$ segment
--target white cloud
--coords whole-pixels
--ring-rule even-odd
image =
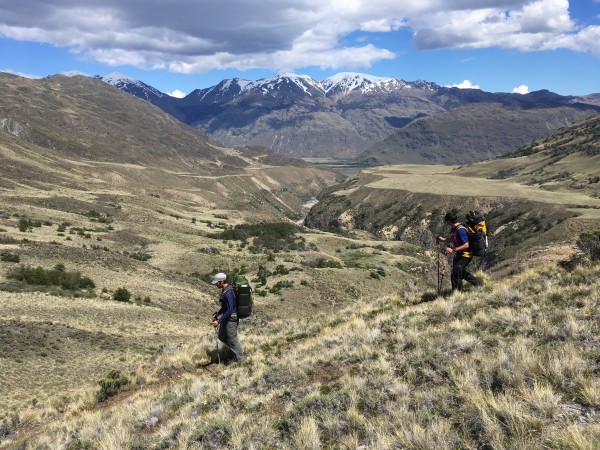
[[[184,98],[187,94],[179,90],[175,90],[171,92],[167,92],[167,95],[178,98]]]
[[[19,72],[12,69],[0,69],[0,72],[4,73],[8,73],[26,78],[34,79],[38,79],[42,78],[41,76],[30,74]]]
[[[125,2],[117,0],[90,0],[83,2],[68,0],[22,0],[18,2],[0,2],[0,37],[46,43],[70,48],[73,53],[110,65],[129,65],[142,68],[166,68],[182,72],[203,72],[217,68],[292,70],[309,66],[328,68],[366,68],[378,61],[396,57],[395,53],[382,45],[362,45],[360,38],[354,47],[343,43],[351,33],[390,33],[405,29],[412,33],[415,46],[419,49],[499,47],[523,51],[548,50],[563,48],[600,55],[598,43],[599,27],[577,25],[570,17],[568,0],[351,0],[263,0],[259,2],[244,0],[204,0],[200,2],[185,0],[147,0],[143,2]]]
[[[461,89],[480,89],[480,85],[475,85],[469,80],[465,80],[459,84],[447,85],[444,87],[453,87]]]
[[[529,93],[529,89],[528,86],[524,85],[520,85],[517,87],[513,88],[512,93],[525,94]]]

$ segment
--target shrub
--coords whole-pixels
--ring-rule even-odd
[[[42,226],[42,223],[39,221],[34,221],[30,219],[24,217],[20,217],[19,221],[17,226],[20,232],[23,232],[32,231],[33,227],[38,227],[38,228]]]
[[[64,264],[58,264],[52,269],[48,270],[39,266],[35,268],[23,266],[17,269],[11,271],[7,274],[7,278],[12,279],[34,285],[47,286],[59,286],[67,290],[74,290],[94,288],[96,284],[88,277],[81,276],[80,272],[66,272]]]
[[[122,287],[123,288],[119,288],[114,292],[113,297],[114,300],[123,302],[127,302],[131,299],[131,294],[126,288]]]
[[[142,261],[146,261],[150,259],[151,259],[152,256],[148,253],[147,253],[140,251],[138,252],[133,252],[129,254],[130,257],[137,260]]]
[[[227,444],[229,443],[232,429],[231,423],[223,420],[217,420],[217,421],[207,424],[200,428],[193,431],[190,437],[190,441],[199,443],[203,448],[210,449],[218,449],[227,448]]]
[[[293,287],[294,283],[294,281],[289,281],[285,280],[283,281],[278,281],[275,285],[271,287],[269,291],[272,293],[278,293],[284,288],[289,288]]]
[[[338,260],[329,259],[322,257],[320,257],[312,261],[305,262],[304,264],[310,267],[315,268],[343,268],[342,264]]]
[[[286,266],[282,265],[277,265],[274,273],[276,275],[285,275],[289,274],[289,270],[284,267]]]
[[[5,235],[0,235],[0,244],[13,244],[19,241],[9,236]]]
[[[201,247],[197,248],[197,250],[198,252],[208,254],[213,254],[217,255],[221,253],[220,252],[216,247]]]
[[[0,253],[0,260],[4,262],[16,262],[16,263],[20,262],[20,257],[18,254],[14,254],[7,251],[4,251]]]
[[[226,229],[221,232],[209,236],[216,239],[246,241],[252,238],[252,244],[248,249],[253,253],[272,251],[277,252],[282,251],[301,250],[305,249],[304,239],[295,235],[301,229],[296,225],[291,223],[281,222],[263,222],[255,224],[242,224]]]
[[[580,249],[589,256],[592,261],[600,260],[600,230],[588,230],[580,234],[577,244]]]
[[[81,215],[85,216],[91,219],[91,221],[95,222],[106,223],[112,223],[113,219],[111,218],[110,214],[104,214],[94,210],[90,210],[86,212],[81,212]]]
[[[112,397],[125,390],[131,383],[129,379],[116,370],[112,370],[106,377],[99,380],[100,389],[96,396],[97,402],[102,402]]]
[[[62,222],[57,228],[57,232],[62,233],[63,233],[66,231],[67,227],[71,226],[72,225],[68,222]]]

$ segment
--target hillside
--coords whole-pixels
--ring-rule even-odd
[[[310,212],[305,221],[308,226],[345,232],[356,229],[369,231],[387,239],[398,239],[432,248],[435,244],[435,236],[444,234],[443,214],[453,208],[463,215],[470,210],[482,210],[485,214],[493,238],[486,262],[491,265],[539,247],[556,243],[572,245],[579,231],[600,226],[600,184],[597,171],[600,162],[598,152],[600,116],[596,115],[575,125],[563,128],[545,140],[535,141],[504,157],[464,166],[405,165],[385,166],[367,169],[324,192],[319,202]]]
[[[481,290],[428,301],[429,296],[419,291],[365,298],[333,316],[322,314],[273,320],[259,327],[249,323],[242,331],[248,357],[244,365],[199,367],[212,344],[209,332],[197,343],[188,344],[156,357],[151,367],[126,376],[125,392],[107,402],[95,403],[91,385],[87,391],[87,400],[41,419],[34,407],[13,420],[28,420],[17,435],[9,424],[5,429],[15,447],[42,448],[59,444],[67,448],[354,448],[383,449],[401,448],[444,449],[461,448],[594,449],[600,441],[600,378],[598,374],[598,323],[594,318],[600,304],[598,265],[567,272],[553,267],[527,272],[501,283],[488,282]]]
[[[600,195],[599,190],[600,177],[598,168],[600,167],[600,115],[595,115],[571,127],[564,127],[545,139],[532,142],[509,154],[500,159],[484,162],[461,168],[457,173],[467,176],[476,173],[480,176],[496,179],[503,179],[527,185],[538,186],[548,190],[570,190],[589,193],[596,196]]]
[[[497,103],[477,103],[452,109],[444,113],[418,119],[398,130],[384,140],[372,146],[356,158],[359,164],[371,166],[405,163],[418,164],[437,164],[460,165],[494,158],[511,152],[537,138],[545,138],[560,128],[569,126],[598,112],[597,107],[586,105],[545,106],[541,104],[533,110],[529,105],[505,105]]]
[[[400,280],[407,283],[428,283],[413,274],[429,262],[419,248],[399,242],[383,244],[369,236],[355,239],[305,229],[293,223],[302,218],[316,194],[339,180],[337,175],[260,147],[229,149],[216,145],[195,130],[177,122],[154,106],[91,79],[56,77],[40,81],[6,76],[0,106],[0,317],[0,440],[13,439],[12,420],[20,416],[19,429],[30,421],[20,414],[32,406],[34,416],[46,420],[82,400],[80,391],[113,370],[130,373],[206,334],[206,321],[214,310],[218,292],[205,279],[218,271],[246,273],[255,287],[257,319],[248,322],[257,328],[275,318],[334,310],[341,304],[366,295],[378,286],[392,290]],[[346,275],[358,281],[356,286],[347,290]]]
[[[486,266],[495,266],[494,271],[509,266],[513,272],[533,262],[526,255],[541,254],[547,260],[565,257],[564,250],[550,249],[555,245],[572,247],[579,232],[600,226],[600,200],[578,192],[554,192],[503,180],[491,180],[471,174],[467,177],[461,175],[460,171],[447,166],[423,166],[399,165],[370,169],[326,191],[307,216],[305,222],[306,226],[345,233],[360,230],[368,231],[384,239],[399,240],[418,245],[431,251],[435,249],[435,238],[449,232],[443,221],[444,213],[455,208],[462,217],[471,209],[484,211],[490,233],[490,248],[485,259]]]
[[[534,139],[547,136],[560,127],[573,123],[599,111],[594,95],[582,97],[562,96],[546,91],[533,92],[527,95],[485,92],[480,90],[448,88],[424,81],[407,81],[355,73],[342,73],[318,82],[305,75],[285,74],[259,80],[227,79],[209,88],[195,90],[183,99],[172,98],[139,81],[112,76],[103,78],[116,87],[153,103],[184,122],[204,131],[214,140],[230,147],[253,145],[265,146],[296,157],[345,158],[357,156],[363,165],[377,165],[402,162],[447,163],[451,164],[472,162],[503,154]]]
[[[185,125],[146,102],[112,88],[103,82],[85,77],[56,76],[41,80],[32,80],[3,73],[0,77],[3,95],[0,101],[0,156],[5,163],[0,166],[1,186],[6,189],[24,185],[48,191],[46,184],[78,190],[89,190],[90,184],[100,189],[113,187],[166,197],[180,202],[211,207],[227,202],[230,208],[244,207],[268,214],[298,217],[303,204],[336,179],[335,175],[293,160],[277,157],[266,149],[229,149],[218,146],[197,130]],[[49,192],[45,196],[57,195]]]

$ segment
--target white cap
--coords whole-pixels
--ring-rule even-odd
[[[215,284],[220,281],[225,281],[226,279],[226,274],[224,273],[217,273],[217,274],[213,276],[211,283],[214,284]]]

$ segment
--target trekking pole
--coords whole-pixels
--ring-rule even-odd
[[[439,298],[441,291],[440,265],[441,251],[441,244],[438,238],[437,249],[437,294]]]
[[[215,334],[216,352],[217,356],[217,360],[220,366],[220,360],[219,341],[218,335],[219,333],[219,326],[215,326],[214,329]]]
[[[443,256],[443,261],[444,261],[441,273],[441,277],[440,284],[439,292],[438,296],[442,294],[441,293],[443,285],[443,281],[446,273],[447,267],[447,263],[448,261],[447,256],[445,253]]]

